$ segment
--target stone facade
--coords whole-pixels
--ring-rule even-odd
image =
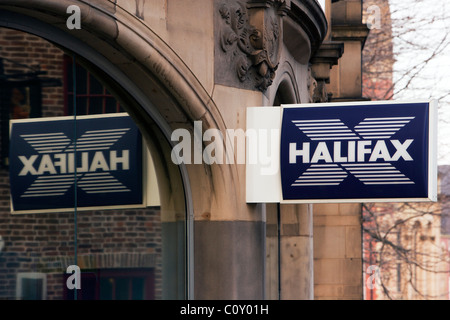
[[[118,260],[129,267],[129,259],[136,259],[139,266],[154,263],[150,256],[159,245],[157,233],[161,234],[162,252],[173,253],[174,257],[163,257],[161,264],[161,297],[166,298],[167,289],[187,284],[178,297],[202,299],[282,299],[361,298],[362,289],[360,263],[361,240],[356,235],[359,226],[356,206],[332,206],[247,204],[245,198],[245,165],[235,163],[228,165],[198,163],[176,166],[171,160],[171,132],[184,127],[194,134],[194,121],[201,121],[203,133],[207,130],[245,129],[247,107],[286,104],[361,99],[360,55],[366,34],[361,22],[361,0],[327,1],[325,13],[316,0],[216,0],[182,1],[162,0],[72,1],[29,0],[21,1],[5,0],[0,2],[0,25],[34,32],[77,54],[87,67],[96,71],[116,96],[120,99],[141,130],[152,155],[160,188],[161,206],[143,211],[133,211],[79,214],[80,263],[104,267],[105,261]],[[81,30],[68,30],[66,26],[68,5],[78,5],[81,13]],[[93,260],[83,257],[81,251],[92,252]],[[334,265],[339,275],[333,280],[331,271]],[[328,245],[338,246],[338,252],[330,252]],[[8,221],[16,218],[6,214]],[[108,242],[116,237],[122,241]],[[7,241],[5,251],[12,244]]]

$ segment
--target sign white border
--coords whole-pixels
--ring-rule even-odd
[[[330,107],[336,106],[358,106],[396,104],[409,104],[425,103],[429,104],[428,161],[428,194],[426,198],[376,198],[354,199],[312,199],[284,200],[282,196],[280,170],[278,161],[278,170],[276,174],[271,176],[261,176],[262,164],[246,164],[246,197],[247,203],[272,203],[293,204],[316,203],[356,203],[379,202],[437,202],[437,147],[438,105],[437,100],[420,100],[418,101],[382,101],[348,102],[308,104],[293,104],[281,105],[281,107],[251,107],[247,108],[247,130],[276,129],[280,130],[280,140],[281,138],[281,127],[283,112],[284,108]],[[276,147],[272,147],[272,152],[281,150],[279,143]],[[247,160],[249,151],[254,148],[247,145]]]
[[[280,153],[280,139],[276,141],[276,145],[272,145],[270,151],[277,156],[271,158],[276,162],[271,165],[277,168],[275,173],[271,175],[263,174],[266,165],[258,161],[260,145],[262,143],[269,145],[271,130],[278,130],[278,136],[280,137],[281,119],[280,107],[249,107],[247,110],[247,132],[254,131],[256,138],[253,142],[250,138],[247,139],[246,150],[246,199],[247,203],[276,203],[281,201],[281,187],[279,155]],[[263,136],[269,141],[260,141],[261,135],[259,134],[262,129],[267,134]],[[252,158],[251,153],[257,153],[255,162],[251,161]]]

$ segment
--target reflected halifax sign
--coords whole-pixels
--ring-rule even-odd
[[[142,139],[141,134],[131,118],[126,113],[96,116],[78,116],[75,122],[73,117],[43,118],[11,121],[10,142],[10,176],[12,208],[13,213],[60,211],[73,210],[75,206],[79,209],[99,209],[123,207],[142,207],[144,202],[143,192]]]

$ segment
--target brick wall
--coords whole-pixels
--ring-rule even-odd
[[[48,213],[17,215],[11,215],[10,210],[9,177],[7,168],[0,168],[0,234],[5,241],[5,248],[0,254],[0,299],[15,299],[16,291],[16,277],[18,272],[42,272],[47,274],[47,299],[62,299],[65,284],[63,274],[68,266],[74,263],[74,234],[75,226],[73,213]],[[78,263],[81,269],[115,268],[132,270],[134,268],[153,268],[155,276],[155,298],[162,297],[161,220],[159,207],[137,210],[118,210],[78,212],[77,219],[77,243]],[[63,52],[48,42],[34,36],[12,30],[0,29],[0,57],[4,58],[4,73],[8,75],[31,71],[21,65],[33,66],[36,70],[47,71],[45,76],[60,79],[63,83]],[[47,87],[42,89],[42,117],[64,116],[64,93],[63,86]]]
[[[19,73],[28,73],[36,70],[46,72],[45,77],[63,79],[63,52],[52,44],[36,36],[9,29],[0,28],[0,57],[4,59],[4,72],[7,76]],[[64,103],[63,90],[63,86],[58,87],[51,87],[43,88],[42,93],[43,117],[61,116],[65,114],[62,107]],[[29,65],[32,69],[24,67]]]

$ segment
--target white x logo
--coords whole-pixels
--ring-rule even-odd
[[[311,159],[309,148],[311,143],[305,142],[301,150],[296,150],[296,144],[291,144],[290,160],[291,164],[299,156],[303,157],[305,163],[311,163],[310,167],[298,177],[292,186],[337,186],[351,174],[366,185],[387,184],[415,184],[389,162],[397,161],[401,158],[406,161],[413,160],[407,150],[414,140],[409,138],[402,143],[398,140],[389,140],[396,150],[394,154],[390,157],[385,141],[380,139],[389,139],[416,117],[386,117],[384,118],[367,118],[351,129],[339,119],[309,120],[295,120],[291,122],[312,141],[321,141]],[[347,145],[351,145],[358,150],[357,154],[343,158],[345,163],[338,163],[332,159],[325,142],[328,140],[335,141],[334,159],[341,157],[339,151],[336,156],[337,146],[340,151],[341,141],[349,141]],[[365,155],[371,153],[370,163],[361,163]],[[378,140],[373,149],[366,148],[373,140]],[[383,158],[386,162],[375,162]],[[325,160],[325,163],[319,163],[319,160]]]

